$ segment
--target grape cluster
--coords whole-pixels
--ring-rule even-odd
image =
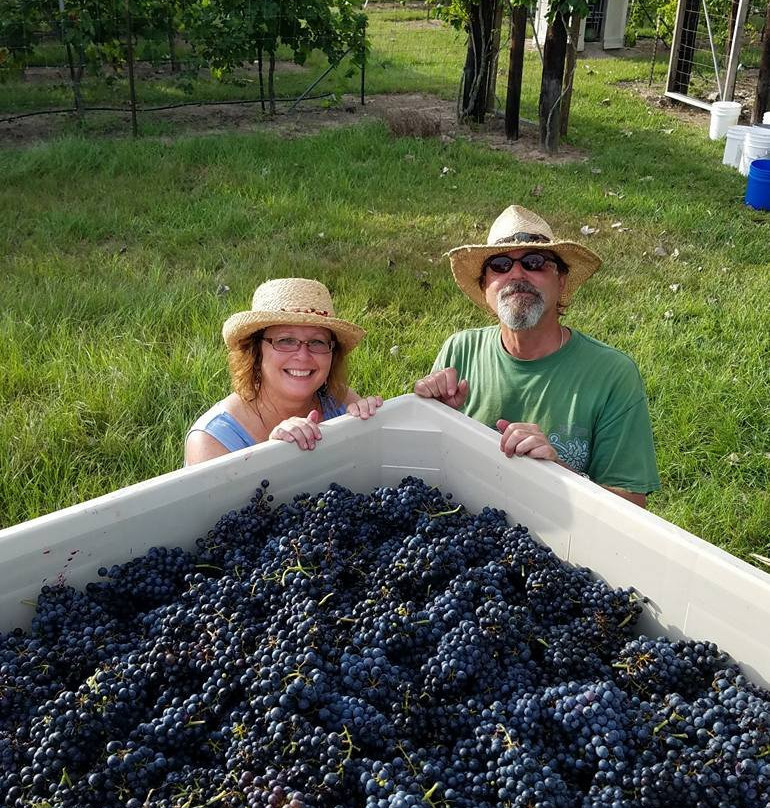
[[[42,588],[30,632],[16,630],[0,636],[0,805],[10,808],[480,808],[765,808],[770,802],[770,694],[751,684],[713,643],[638,636],[633,629],[642,608],[633,590],[610,588],[584,570],[569,567],[498,509],[470,513],[451,496],[409,476],[399,485],[359,494],[335,484],[319,495],[300,494],[287,504],[272,506],[265,481],[244,509],[227,512],[192,551],[154,547],[145,556],[99,571],[101,579],[79,592],[64,585]]]

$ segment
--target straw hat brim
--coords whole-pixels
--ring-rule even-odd
[[[254,333],[270,326],[279,325],[317,326],[329,329],[333,334],[336,341],[346,355],[359,343],[366,333],[364,329],[347,321],[337,318],[302,312],[248,311],[235,313],[225,321],[222,330],[224,340],[229,349],[237,349],[241,341]]]
[[[579,244],[569,241],[553,241],[549,242],[512,242],[489,245],[465,245],[449,250],[451,268],[456,282],[462,291],[477,305],[495,316],[496,312],[489,307],[485,298],[484,290],[479,287],[478,280],[483,263],[490,257],[516,249],[548,250],[559,256],[569,266],[564,289],[558,303],[564,306],[568,305],[573,294],[602,264],[601,258],[590,250]]]

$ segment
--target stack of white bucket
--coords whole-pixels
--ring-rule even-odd
[[[770,156],[770,112],[765,112],[763,118],[762,125],[749,126],[737,125],[729,125],[725,132],[711,139],[716,139],[724,135],[726,140],[722,163],[737,168],[743,176],[748,176],[750,165],[753,160]],[[712,125],[709,133],[715,130],[715,126],[712,113]],[[723,123],[723,118],[718,118],[716,128]]]

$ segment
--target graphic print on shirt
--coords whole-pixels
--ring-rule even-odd
[[[556,451],[560,458],[572,468],[581,473],[586,471],[590,460],[590,444],[588,440],[584,438],[568,436],[564,437],[559,433],[553,432],[548,435],[548,439]]]

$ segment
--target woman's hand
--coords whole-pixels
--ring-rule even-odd
[[[381,396],[368,396],[351,403],[347,407],[347,413],[355,417],[365,420],[375,415],[378,408],[382,406],[383,400]]]
[[[307,417],[294,416],[279,423],[269,434],[269,439],[282,440],[289,443],[294,442],[302,450],[311,450],[315,448],[316,443],[322,439],[321,431],[319,426],[321,415],[318,410],[312,409]]]

